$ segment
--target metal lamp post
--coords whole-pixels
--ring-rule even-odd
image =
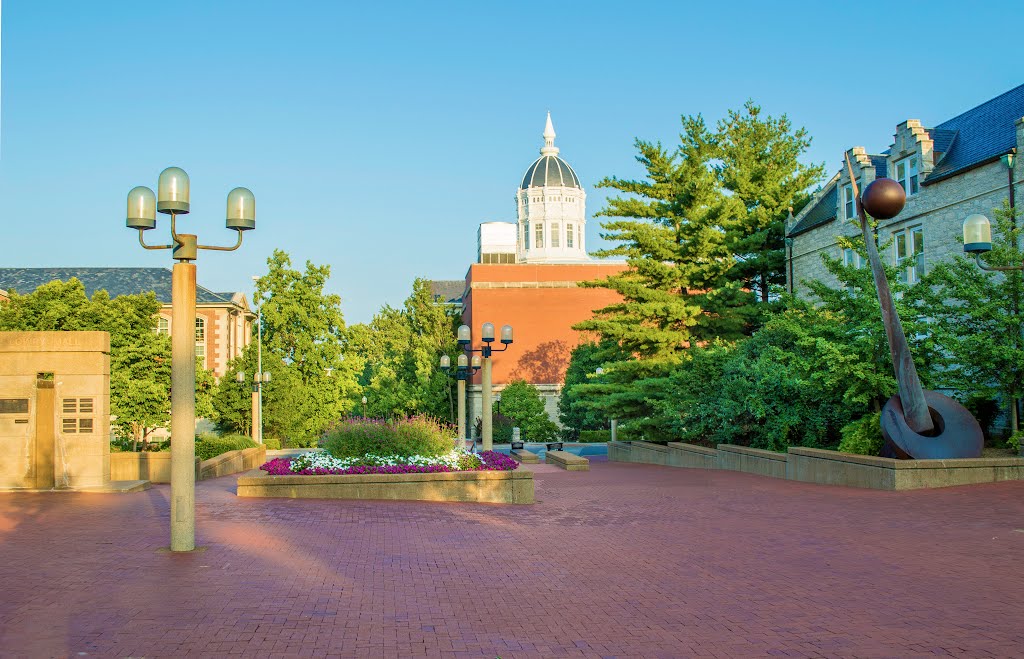
[[[492,352],[504,352],[513,341],[513,328],[509,325],[505,325],[501,328],[500,341],[504,347],[499,350],[492,348],[491,343],[495,342],[495,326],[488,322],[482,325],[481,339],[483,344],[480,349],[474,349],[470,347],[472,341],[470,327],[464,324],[458,328],[457,338],[459,346],[467,353],[480,353],[482,357],[482,441],[482,450],[492,450],[493,445],[492,432]]]
[[[176,233],[177,216],[190,213],[190,182],[187,174],[179,167],[168,167],[159,174],[157,195],[146,186],[135,187],[127,194],[127,228],[138,229],[139,245],[148,250],[170,249],[175,262],[172,272],[171,482],[170,550],[178,552],[195,550],[195,378],[196,268],[197,250],[233,251],[241,246],[244,231],[255,229],[255,199],[251,191],[242,187],[233,188],[227,195],[226,228],[237,231],[237,243],[229,247],[198,245],[197,235]],[[156,212],[171,215],[171,245],[146,245],[143,232],[156,228]]]
[[[470,360],[466,354],[460,354],[457,358],[456,376],[457,382],[457,435],[460,442],[465,446],[466,432],[466,382],[470,374]],[[440,358],[440,369],[447,374],[451,368],[451,358],[444,353]],[[474,356],[472,368],[473,374],[480,369],[479,358]]]
[[[361,400],[362,406],[362,414],[363,418],[366,418],[366,406],[368,401],[366,396],[362,396]]]

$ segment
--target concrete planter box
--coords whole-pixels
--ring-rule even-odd
[[[758,475],[819,484],[887,490],[901,490],[944,487],[1011,480],[1024,480],[1024,458],[1015,457],[938,460],[902,460],[842,453],[829,450],[791,447],[786,454],[720,443],[716,449],[674,442],[663,446],[634,441],[609,443],[609,460],[693,468],[734,470]]]
[[[718,468],[778,478],[786,478],[787,454],[726,444],[717,445],[718,453]]]
[[[110,454],[111,480],[117,481],[126,480],[147,480],[153,483],[171,483],[171,451],[160,452],[116,452]],[[196,481],[256,469],[266,461],[266,446],[231,451],[202,462],[196,457],[195,464]]]
[[[788,454],[787,479],[803,482],[887,490],[900,490],[941,487],[1011,480],[1024,480],[1024,458],[985,458],[934,460],[905,460],[850,454],[818,449],[791,447]]]
[[[244,474],[238,478],[237,495],[241,497],[262,497],[405,500],[527,504],[534,504],[534,481],[532,472],[523,470],[503,471],[481,471],[409,474],[337,475],[313,476],[275,476],[256,470]]]

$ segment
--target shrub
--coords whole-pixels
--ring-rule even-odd
[[[453,428],[430,418],[420,416],[387,422],[375,419],[352,418],[339,421],[322,436],[320,444],[331,455],[337,458],[359,457],[368,454],[408,457],[416,455],[435,456],[451,452],[455,446],[455,433]]]
[[[1019,430],[1019,431],[1010,436],[1007,441],[1008,446],[1018,453],[1021,449],[1022,442],[1024,442],[1024,430]]]
[[[256,447],[256,443],[248,437],[241,435],[230,435],[220,436],[205,433],[196,438],[195,448],[196,456],[202,460],[207,460],[230,451]]]
[[[884,442],[880,425],[880,411],[865,416],[844,426],[841,430],[842,439],[838,447],[840,452],[877,456]]]
[[[523,441],[542,442],[555,441],[558,433],[558,426],[548,417],[543,400],[538,389],[522,380],[516,380],[507,385],[502,391],[502,409],[509,418],[513,420],[513,425],[521,427]]]
[[[281,440],[274,438],[264,438],[263,442],[267,449],[268,450],[277,450],[281,449]]]
[[[492,441],[496,444],[501,444],[510,443],[515,425],[514,419],[501,414],[494,414],[492,418]],[[475,423],[476,437],[482,437],[482,419],[478,417]]]
[[[610,430],[579,430],[577,441],[583,443],[593,443],[606,442],[610,441],[611,435]]]

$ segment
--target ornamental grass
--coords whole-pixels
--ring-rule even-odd
[[[340,420],[327,430],[321,438],[320,445],[334,458],[357,458],[368,455],[404,457],[421,456],[439,456],[449,454],[456,446],[456,434],[454,428],[429,417],[417,416],[412,418],[389,421],[377,419],[354,418]]]

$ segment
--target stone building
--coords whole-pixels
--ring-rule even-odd
[[[27,295],[43,284],[56,280],[66,281],[75,278],[82,282],[87,296],[91,297],[96,290],[105,290],[113,298],[121,295],[154,292],[161,305],[157,331],[168,334],[172,331],[171,294],[172,271],[164,268],[0,268],[0,288]],[[226,373],[228,361],[241,354],[244,347],[250,343],[255,314],[250,310],[245,294],[237,292],[218,293],[197,285],[195,336],[197,356],[203,360],[203,364],[219,378]]]
[[[579,287],[579,281],[602,279],[626,268],[625,263],[594,260],[586,253],[586,194],[575,171],[559,154],[551,117],[548,113],[539,157],[528,167],[515,193],[517,222],[485,222],[479,226],[476,263],[471,264],[464,280],[432,281],[432,290],[438,303],[461,305],[463,322],[472,328],[475,349],[480,347],[479,334],[482,323],[491,322],[498,328],[508,323],[514,327],[514,342],[508,351],[494,353],[492,380],[496,394],[511,380],[523,379],[539,388],[550,417],[557,422],[557,406],[571,352],[584,338],[571,326],[592,316],[593,311],[620,300],[617,293],[608,289]],[[471,424],[481,416],[481,379],[478,373],[468,384],[468,416]]]
[[[892,246],[879,256],[893,264],[906,264],[901,273],[902,280],[914,283],[937,262],[962,253],[962,221],[976,212],[992,218],[993,208],[1001,208],[1005,199],[1014,204],[1024,177],[1024,163],[1015,155],[1024,151],[1024,84],[933,127],[924,127],[919,120],[909,119],[897,125],[889,148],[874,154],[859,146],[847,150],[860,190],[876,178],[887,176],[900,182],[907,194],[907,202],[901,214],[878,225],[879,245],[893,239]],[[844,160],[839,170],[796,217],[787,222],[787,285],[797,296],[808,295],[807,280],[820,280],[835,286],[839,284],[822,263],[823,254],[860,267],[865,265],[853,250],[841,250],[835,238],[858,234],[852,188]]]

